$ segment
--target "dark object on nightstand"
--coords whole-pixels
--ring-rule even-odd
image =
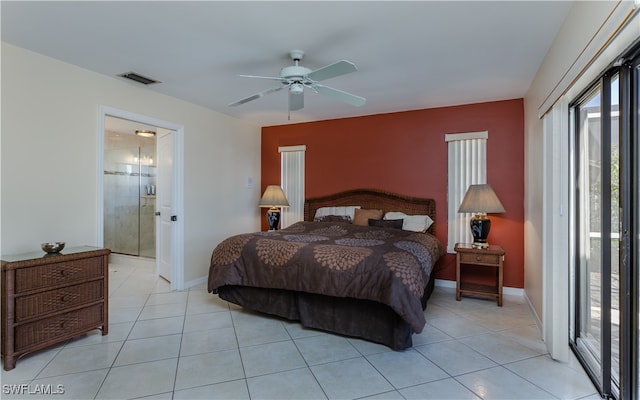
[[[500,246],[493,245],[480,249],[471,244],[463,244],[457,243],[454,249],[456,252],[456,300],[460,301],[462,294],[489,296],[496,298],[498,306],[502,306],[503,302],[503,264],[505,252]],[[496,285],[488,285],[466,282],[463,281],[461,271],[461,264],[476,266],[482,268],[496,268]]]
[[[2,319],[1,346],[5,371],[15,368],[16,359],[25,354],[51,346],[96,329],[102,329],[102,335],[108,334],[108,257],[110,250],[87,246],[83,247],[68,248],[62,253],[42,255],[42,252],[3,256],[0,262],[2,278]]]

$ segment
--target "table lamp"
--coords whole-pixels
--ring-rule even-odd
[[[491,222],[487,215],[489,213],[504,213],[505,209],[489,184],[477,184],[470,185],[457,212],[464,213],[475,213],[470,220],[470,225],[474,241],[472,246],[476,248],[484,248],[488,247],[487,238],[490,230]]]
[[[281,187],[277,185],[268,185],[263,194],[258,207],[265,208],[269,208],[266,215],[266,218],[270,231],[277,230],[280,219],[280,208],[290,206]]]

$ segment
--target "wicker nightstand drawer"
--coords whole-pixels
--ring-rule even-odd
[[[20,322],[32,318],[36,318],[43,314],[55,311],[59,311],[101,300],[104,298],[103,285],[103,281],[97,280],[88,283],[76,285],[55,290],[38,293],[33,295],[24,296],[16,298],[15,311],[15,321]]]
[[[43,289],[48,289],[57,285],[86,281],[87,279],[96,278],[104,275],[104,269],[99,258],[87,258],[84,259],[55,263],[16,270],[16,293],[20,293],[32,290]]]
[[[15,327],[15,352],[27,350],[32,346],[38,346],[44,342],[55,342],[66,339],[103,325],[103,304],[99,304],[93,306],[29,323]]]
[[[499,264],[501,255],[493,254],[464,253],[460,253],[460,263],[470,263],[478,265],[485,264],[494,266]]]

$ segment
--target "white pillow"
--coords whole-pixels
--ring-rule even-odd
[[[431,225],[435,222],[427,215],[408,215],[404,213],[400,212],[387,212],[384,217],[385,220],[394,219],[403,219],[403,230],[418,232],[426,232]]]
[[[354,219],[355,209],[360,209],[362,206],[340,206],[336,207],[322,207],[317,209],[313,220],[323,217],[331,215],[340,216],[347,216],[352,222]]]

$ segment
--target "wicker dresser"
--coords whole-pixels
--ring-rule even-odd
[[[61,254],[47,255],[39,252],[1,257],[2,289],[2,331],[1,336],[5,370],[14,369],[17,358],[27,353],[42,349],[96,329],[102,329],[102,335],[108,334],[108,257],[111,250],[92,247],[76,247],[63,250]]]

